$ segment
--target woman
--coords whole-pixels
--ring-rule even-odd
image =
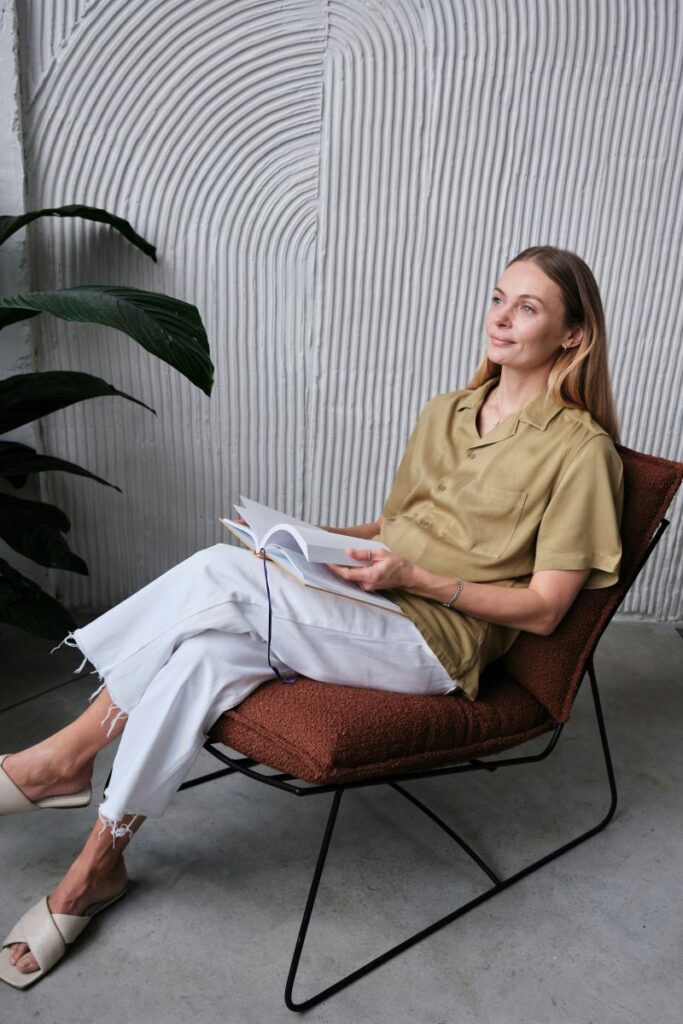
[[[121,733],[121,742],[98,819],[82,850],[52,894],[28,911],[7,937],[0,956],[0,978],[24,988],[51,968],[94,914],[126,893],[127,876],[122,853],[147,816],[160,816],[188,772],[214,722],[274,673],[297,673],[321,680],[409,693],[456,694],[475,700],[479,676],[485,664],[507,651],[521,630],[548,636],[557,626],[581,589],[609,586],[617,581],[621,554],[619,531],[623,498],[622,464],[614,445],[619,439],[608,374],[604,317],[599,292],[591,271],[577,255],[549,246],[525,249],[509,263],[494,290],[485,321],[487,353],[466,389],[438,395],[427,403],[410,438],[385,506],[376,522],[333,531],[385,541],[390,551],[351,552],[363,566],[330,568],[367,591],[382,590],[406,616],[302,587],[272,566],[267,597],[262,563],[249,552],[222,543],[194,555],[66,639],[91,661],[103,682],[84,714],[48,739],[0,761],[0,812],[32,811],[47,806],[85,806],[91,799],[90,782],[96,753]],[[270,656],[268,600],[272,600],[274,664]]]

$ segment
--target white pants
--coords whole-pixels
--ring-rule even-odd
[[[264,681],[275,676],[267,660],[268,600],[263,567],[266,563],[272,607],[271,663],[284,675],[294,672],[320,681],[415,694],[445,694],[457,687],[408,617],[302,586],[272,562],[265,563],[247,550],[220,543],[192,555],[84,627],[68,634],[62,643],[79,648],[85,657],[79,672],[89,660],[103,683],[90,697],[91,701],[106,685],[112,702],[102,724],[127,718],[98,817],[115,838],[129,830],[118,822],[126,814],[160,817],[189,771],[220,714],[240,703]]]

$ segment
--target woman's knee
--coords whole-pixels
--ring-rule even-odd
[[[196,551],[176,566],[176,570],[189,574],[193,577],[208,573],[218,568],[225,572],[230,567],[231,556],[225,552],[230,549],[229,545],[218,543]]]
[[[221,630],[208,629],[183,639],[174,649],[168,662],[169,674],[180,686],[191,679],[193,690],[222,676],[230,666],[233,643],[232,634]],[[164,686],[169,687],[169,681],[164,679]]]
[[[228,547],[228,545],[218,543],[198,550],[188,557],[187,561],[200,563],[204,562],[209,563],[213,561],[223,553],[219,550]]]
[[[206,566],[213,566],[221,564],[231,564],[243,561],[245,555],[249,557],[251,553],[245,549],[236,547],[224,542],[219,542],[204,548],[200,549],[188,558],[187,561]]]

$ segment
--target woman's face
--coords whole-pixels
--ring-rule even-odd
[[[558,285],[547,276],[536,263],[523,261],[511,264],[504,272],[493,290],[490,305],[485,318],[485,327],[487,338],[487,355],[493,363],[525,371],[532,371],[553,364],[564,343],[569,348],[580,344],[581,328],[568,329],[565,325],[563,298]]]

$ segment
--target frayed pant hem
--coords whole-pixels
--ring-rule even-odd
[[[119,719],[128,717],[127,713],[119,708],[114,702],[110,702],[109,706],[105,715],[100,724],[104,725],[109,717],[113,709],[118,709],[117,713],[111,720],[107,733],[107,737],[109,737]]]
[[[109,693],[113,700],[101,724],[104,725],[111,711],[114,706],[118,709],[118,713],[112,721],[106,736],[109,736],[116,722],[120,717],[127,716],[129,713],[124,711],[116,700],[109,683],[99,669],[95,666],[89,674],[96,674],[101,683],[89,697],[87,702],[91,703],[100,694],[105,687],[109,687]],[[64,639],[55,647],[49,652],[51,654],[65,644],[70,647],[78,649],[80,653],[83,653],[73,631],[69,631]],[[75,675],[81,673],[86,664],[90,659],[86,654],[81,664],[75,671]]]
[[[72,631],[68,631],[67,636],[57,645],[51,649],[50,654],[51,654],[65,644],[70,647],[78,649],[78,644]],[[75,674],[80,674],[89,659],[85,656],[79,668],[75,669]],[[99,679],[103,678],[98,673]],[[96,668],[93,672],[97,672]]]
[[[108,829],[112,837],[112,845],[115,849],[116,839],[126,836],[133,837],[134,833],[131,827],[137,818],[143,816],[140,812],[127,812],[119,818],[113,818],[98,810],[98,818],[102,827],[97,835],[100,836]],[[132,815],[131,820],[127,823],[123,825],[123,818]]]

